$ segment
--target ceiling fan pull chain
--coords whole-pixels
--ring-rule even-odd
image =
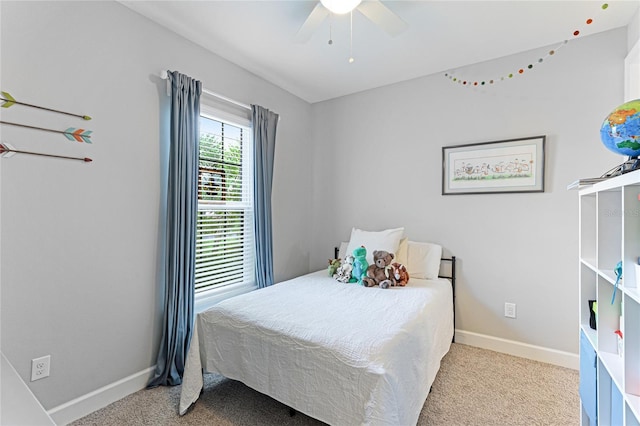
[[[349,63],[353,63],[354,62],[353,53],[353,11],[351,11],[350,14],[350,54]]]
[[[333,44],[332,35],[332,23],[330,23],[329,26],[329,37],[328,44],[331,45]]]

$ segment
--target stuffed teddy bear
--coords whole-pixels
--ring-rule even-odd
[[[366,276],[366,272],[368,267],[368,263],[366,259],[366,249],[363,245],[353,250],[353,254],[354,260],[351,280],[348,282],[356,282],[361,285],[363,285],[362,279]]]
[[[333,276],[333,278],[342,283],[347,283],[351,281],[354,259],[353,255],[346,255],[344,261]]]
[[[329,266],[328,267],[328,273],[330,277],[333,277],[337,270],[340,266],[341,265],[341,261],[338,257],[338,259],[329,259],[328,262]]]
[[[385,289],[396,284],[396,279],[393,273],[393,268],[391,264],[394,258],[394,254],[380,250],[373,252],[373,257],[374,263],[367,268],[365,277],[363,279],[364,285],[367,287],[378,285],[382,288]]]
[[[402,264],[396,262],[392,263],[393,270],[393,274],[396,280],[396,285],[405,286],[408,282],[410,277],[406,267]]]

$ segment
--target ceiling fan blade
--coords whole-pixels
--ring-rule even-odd
[[[374,23],[379,26],[392,36],[396,36],[402,33],[408,28],[408,24],[397,15],[389,9],[379,0],[366,0],[361,2],[357,9],[359,11],[366,17]]]
[[[303,43],[307,42],[329,14],[329,12],[319,1],[312,11],[294,37],[294,41],[297,43]]]

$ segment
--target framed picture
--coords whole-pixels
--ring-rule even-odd
[[[493,193],[544,192],[545,136],[532,137],[499,141],[442,147],[443,170],[442,179],[442,195]]]

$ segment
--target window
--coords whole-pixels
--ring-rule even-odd
[[[252,134],[248,125],[238,124],[214,117],[215,111],[201,106],[200,124],[198,194],[198,204],[196,242],[195,291],[196,303],[219,294],[221,289],[225,292],[244,292],[255,287],[254,267],[253,194]]]

